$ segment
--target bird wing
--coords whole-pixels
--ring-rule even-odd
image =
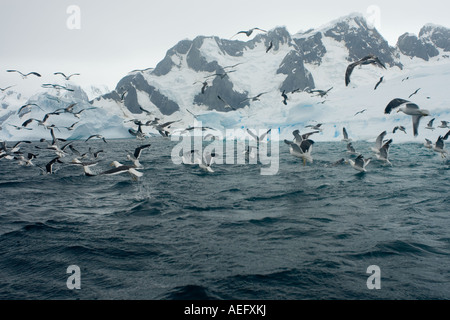
[[[350,77],[353,70],[356,66],[360,64],[360,62],[359,61],[349,64],[346,70],[345,77],[345,83],[347,87],[350,82]]]
[[[304,154],[305,153],[310,152],[313,144],[314,144],[314,141],[307,139],[309,140],[303,140],[300,145],[300,148]]]
[[[343,127],[343,133],[344,139],[348,139],[348,134],[345,127]]]
[[[359,167],[363,168],[365,163],[364,158],[362,155],[359,155],[355,160],[355,165]]]
[[[381,149],[383,140],[387,133],[388,132],[384,131],[377,137],[376,142],[376,147],[378,150]]]
[[[248,129],[247,128],[247,132],[257,141],[259,141],[259,137],[251,131]]]
[[[410,101],[408,101],[404,99],[398,98],[394,98],[396,99],[391,100],[387,106],[386,106],[384,114],[390,114],[393,109],[399,107],[399,106],[409,102]]]
[[[148,145],[143,145],[139,147],[136,148],[134,154],[134,156],[137,160],[140,156],[141,152],[144,148],[147,148],[151,146],[151,144],[146,144]]]
[[[418,131],[420,120],[423,117],[420,115],[414,115],[412,116],[413,126],[413,132],[414,136],[416,136],[418,135]]]
[[[259,141],[262,141],[265,137],[265,136],[271,132],[271,129],[268,130],[259,137]]]
[[[442,136],[439,136],[439,137],[436,142],[435,147],[439,149],[443,149],[444,147],[444,140]]]

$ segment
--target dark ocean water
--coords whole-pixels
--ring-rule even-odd
[[[197,166],[174,165],[170,156],[174,142],[152,137],[150,148],[143,151],[140,162],[145,166],[144,177],[132,182],[129,175],[86,177],[80,167],[56,164],[57,173],[43,176],[37,167],[24,167],[5,159],[0,160],[0,299],[257,299],[292,300],[315,299],[450,299],[450,167],[435,153],[418,144],[392,144],[390,157],[392,168],[374,159],[369,165],[367,174],[360,174],[348,165],[327,168],[328,163],[347,156],[344,143],[316,143],[313,153],[315,162],[306,166],[290,155],[287,145],[280,143],[280,165],[278,175],[260,176],[260,165],[213,165],[215,173],[206,173]],[[104,149],[102,160],[93,170],[107,169],[112,159],[127,163],[125,150],[133,150],[139,143],[135,140],[112,140],[107,143],[92,139],[88,144],[95,149]],[[78,265],[81,272],[81,289],[69,290],[66,285],[69,265]],[[381,290],[369,290],[367,267],[377,265],[381,271]],[[368,157],[371,143],[353,142],[354,146]],[[43,165],[53,157],[51,153],[42,152],[34,162]],[[83,150],[83,142],[74,142],[74,146]],[[33,146],[24,145],[22,151],[32,150]]]

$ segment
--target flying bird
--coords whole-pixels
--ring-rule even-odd
[[[375,143],[375,147],[371,147],[371,150],[376,153],[379,153],[381,148],[382,148],[383,143],[385,135],[386,137],[387,132],[385,131],[382,132],[382,133],[377,136]]]
[[[385,109],[385,114],[390,114],[393,109],[398,108],[397,112],[402,112],[408,115],[412,115],[413,127],[413,132],[414,136],[418,136],[418,130],[420,119],[424,116],[429,116],[430,114],[429,110],[420,109],[419,106],[406,100],[400,98],[396,98],[389,103]]]
[[[0,91],[4,92],[5,91],[10,88],[14,87],[16,85],[12,85],[4,88],[0,88]]]
[[[376,155],[378,159],[386,162],[387,164],[392,165],[388,158],[389,153],[389,149],[391,144],[393,140],[391,139],[387,140],[380,149],[380,152],[376,154]]]
[[[350,82],[350,77],[353,71],[353,70],[356,66],[363,65],[373,64],[383,68],[386,69],[385,65],[379,60],[379,58],[373,55],[369,55],[359,60],[348,65],[345,75],[345,82],[346,86],[348,86]]]
[[[313,128],[311,129],[315,130],[323,131],[322,125],[324,124],[320,123],[319,124],[313,125],[308,125],[304,127],[307,128]]]
[[[54,75],[62,75],[65,79],[66,80],[70,80],[71,77],[77,75],[81,75],[78,73],[71,74],[67,76],[62,72],[55,72]]]
[[[95,134],[90,136],[84,141],[86,142],[91,139],[94,138],[102,139],[105,143],[107,143],[106,139],[101,135],[97,134]]]
[[[41,76],[39,73],[35,72],[30,72],[25,74],[20,71],[16,70],[5,70],[8,72],[14,72],[18,73],[23,77],[21,78],[26,79],[29,75],[33,75],[38,77],[42,77]]]
[[[396,126],[395,128],[394,126],[393,133],[395,134],[397,130],[403,131],[406,135],[406,132],[407,134],[406,129],[404,126]]]
[[[259,136],[247,128],[247,131],[250,136],[254,139],[256,140],[257,144],[258,144],[263,141],[264,141],[264,139],[271,131],[271,129],[269,129],[265,132]]]
[[[413,95],[417,94],[420,89],[420,88],[416,90],[411,94],[410,94],[408,98],[411,98]]]
[[[438,126],[438,128],[449,128],[448,121],[441,121],[441,125]]]
[[[273,48],[273,41],[270,41],[269,45],[266,50],[266,54],[267,53]]]
[[[436,152],[440,153],[442,158],[446,158],[446,156],[448,153],[448,152],[444,147],[444,140],[448,140],[447,139],[450,134],[450,130],[445,136],[439,136],[437,140],[432,149]]]
[[[151,144],[147,144],[145,145],[140,146],[136,148],[135,148],[134,152],[132,155],[128,154],[127,157],[128,160],[132,161],[135,168],[143,168],[142,164],[139,161],[139,159],[143,149],[147,148],[151,146]]]
[[[38,107],[41,111],[45,111],[43,109],[39,107],[40,106],[34,103],[28,103],[20,107],[18,111],[17,110],[17,114],[20,114],[22,110],[23,110],[28,107],[34,106]]]
[[[265,30],[261,29],[257,27],[253,28],[250,28],[252,29],[237,32],[236,34],[231,37],[232,38],[237,35],[240,34],[244,34],[248,37],[250,37],[253,32],[253,31],[258,30],[264,32],[268,32]]]
[[[343,134],[344,138],[341,140],[345,142],[350,142],[352,139],[349,138],[347,131],[345,127],[343,127]]]
[[[357,155],[357,153],[351,142],[348,142],[347,147],[347,153],[351,154],[352,155]]]
[[[358,171],[363,172],[367,172],[366,167],[371,161],[372,158],[365,159],[363,156],[364,155],[360,155],[354,160],[356,161],[350,160],[352,159],[348,160],[348,161],[353,168]]]
[[[433,127],[433,123],[435,119],[436,118],[434,118],[430,120],[425,128],[425,129],[434,130],[436,129]]]
[[[362,109],[364,110],[358,111],[357,114],[356,112],[354,116],[356,116],[356,115],[364,113],[364,112],[368,110],[366,109]]]
[[[332,86],[330,89],[326,90],[323,90],[317,89],[307,91],[310,93],[317,93],[317,96],[323,97],[327,95],[333,88]]]
[[[384,76],[382,76],[377,83],[374,88],[375,91],[382,82],[383,82]]]

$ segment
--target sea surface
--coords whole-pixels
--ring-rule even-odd
[[[391,167],[374,158],[364,174],[359,173],[347,164],[328,166],[334,161],[351,158],[343,142],[316,142],[313,150],[314,162],[303,165],[301,160],[290,155],[287,144],[279,144],[279,169],[277,175],[261,175],[261,164],[213,164],[214,173],[206,172],[196,165],[173,164],[171,154],[176,142],[161,138],[152,138],[142,143],[137,140],[75,141],[72,145],[80,151],[103,149],[99,163],[91,169],[97,172],[109,169],[113,159],[129,165],[126,154],[140,144],[151,143],[151,147],[142,151],[143,177],[135,181],[127,174],[86,177],[81,167],[57,163],[54,174],[45,176],[37,166],[27,167],[5,159],[0,159],[0,299],[50,299],[146,299],[157,300],[190,299],[288,300],[431,299],[450,299],[450,165],[437,154],[417,143],[392,144],[390,152]],[[52,151],[34,149],[45,143],[22,144],[21,151],[40,153],[33,163],[42,167],[55,156]],[[78,265],[80,289],[69,289],[67,267]],[[369,142],[353,142],[354,147],[367,157],[373,157]],[[368,272],[369,266],[378,266],[380,273]],[[380,284],[379,289],[370,289],[367,282]],[[69,154],[61,160],[69,162],[73,156]]]

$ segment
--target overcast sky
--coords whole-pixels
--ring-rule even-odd
[[[258,27],[268,30],[284,25],[291,34],[317,27],[354,12],[368,15],[367,9],[372,5],[379,9],[379,31],[391,45],[395,45],[397,38],[405,32],[418,33],[423,24],[432,23],[450,27],[448,15],[450,11],[450,2],[441,0],[411,1],[320,0],[316,1],[286,0],[221,0],[170,0],[158,1],[146,0],[0,0],[0,24],[2,31],[0,35],[0,88],[21,80],[19,75],[7,73],[5,69],[18,69],[25,72],[36,71],[49,76],[57,71],[82,74],[75,79],[80,85],[105,84],[112,90],[120,79],[133,69],[153,67],[164,58],[166,51],[182,39],[192,39],[199,35],[229,38],[238,31]],[[66,13],[70,5],[75,5],[80,9],[79,21],[73,12]],[[74,26],[78,20],[80,29],[68,29],[68,20]]]

